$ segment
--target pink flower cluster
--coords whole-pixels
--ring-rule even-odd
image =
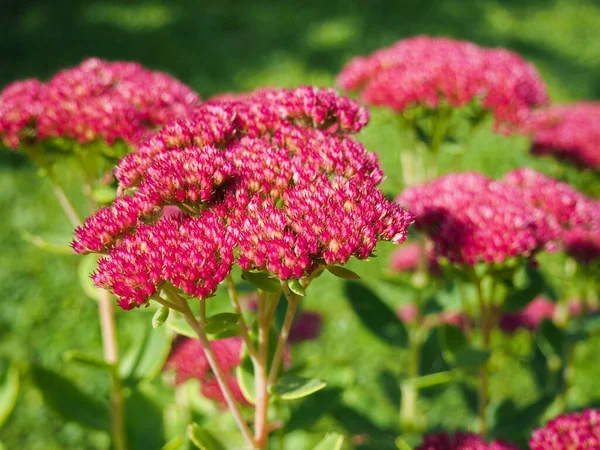
[[[555,180],[528,168],[522,168],[505,174],[503,182],[521,189],[523,201],[531,208],[536,208],[545,214],[561,248],[568,254],[580,262],[586,264],[600,257],[600,201],[586,196],[565,183],[560,183]]]
[[[575,413],[565,414],[554,419],[547,423],[545,427],[534,431],[530,439],[529,444],[531,450],[574,450],[595,449],[600,448],[600,410],[589,409],[579,413]]]
[[[573,164],[581,168],[588,168],[596,171],[600,170],[600,102],[578,103],[552,106],[536,113],[532,119],[529,129],[533,135],[532,153],[542,155],[550,154]]]
[[[476,99],[480,100],[482,108],[492,111],[498,124],[511,125],[521,125],[528,119],[532,107],[547,102],[545,86],[534,67],[515,54],[505,49],[486,49],[469,42],[425,36],[417,36],[399,41],[390,47],[379,50],[366,57],[357,57],[351,60],[337,78],[338,85],[347,90],[361,90],[361,99],[369,104],[388,107],[396,111],[402,111],[414,105],[423,105],[436,109],[443,100],[451,106],[459,108]]]
[[[429,234],[434,244],[434,254],[448,258],[452,262],[471,265],[481,261],[491,263],[500,263],[512,256],[530,256],[545,244],[538,235],[547,227],[536,213],[519,199],[519,189],[494,181],[476,173],[449,174],[426,184],[409,188],[402,192],[398,198],[399,203],[408,206],[416,216],[416,225]]]
[[[499,320],[499,326],[505,333],[512,333],[521,327],[531,331],[536,330],[545,319],[552,320],[555,312],[556,307],[554,303],[544,296],[538,296],[527,305],[526,307],[519,311],[510,313],[504,313]]]
[[[368,113],[355,102],[337,95],[333,90],[304,87],[293,90],[263,91],[240,98],[203,104],[191,115],[169,124],[142,144],[138,150],[122,159],[116,171],[123,197],[86,220],[83,226],[77,229],[73,247],[77,253],[98,252],[108,253],[94,276],[97,285],[111,290],[121,298],[121,306],[128,308],[142,304],[167,281],[188,294],[203,298],[208,296],[228,273],[235,261],[244,270],[268,271],[280,279],[301,278],[322,264],[345,264],[351,256],[363,259],[371,254],[379,240],[403,242],[413,217],[397,204],[387,200],[377,186],[383,180],[376,156],[350,136],[368,121]],[[164,207],[179,206],[180,214],[158,220]]]
[[[517,446],[500,441],[486,442],[481,436],[472,433],[458,432],[451,434],[447,432],[442,432],[437,434],[427,435],[421,445],[417,446],[415,450],[518,450]]]
[[[419,244],[415,242],[411,242],[399,247],[392,252],[389,262],[389,269],[391,273],[413,272],[417,270],[421,256],[422,250]],[[426,258],[427,268],[429,275],[434,276],[441,276],[441,269],[438,262],[435,257],[431,252],[427,252]]]
[[[501,181],[494,181],[476,173],[450,174],[426,184],[407,189],[398,196],[398,202],[408,207],[416,216],[416,225],[429,234],[433,242],[435,256],[443,256],[456,263],[473,264],[478,262],[499,263],[510,257],[517,256],[529,257],[542,248],[552,249],[558,244],[569,254],[581,261],[588,262],[600,256],[600,202],[586,197],[566,184],[558,182],[530,169],[519,169],[508,173]]]
[[[201,343],[196,339],[185,338],[180,336],[175,342],[165,367],[173,370],[175,374],[175,383],[180,384],[190,379],[198,379],[201,384],[201,393],[207,398],[215,401],[224,406],[226,405],[222,392],[212,372]],[[242,392],[237,382],[235,370],[240,364],[243,341],[238,337],[229,338],[213,341],[210,344],[218,362],[224,373],[227,384],[238,402],[245,405],[249,405]]]
[[[0,136],[7,147],[18,148],[22,140],[62,137],[86,143],[102,138],[110,144],[117,140],[122,140],[130,144],[136,143],[154,129],[186,114],[200,102],[198,95],[188,87],[164,73],[150,71],[135,63],[125,62],[108,62],[94,58],[83,61],[78,67],[61,71],[45,84],[35,80],[18,81],[5,88],[0,94]]]
[[[584,315],[598,312],[598,306],[594,303],[585,299],[573,298],[568,301],[566,307],[566,317],[560,317],[556,304],[544,296],[538,296],[520,311],[505,313],[500,317],[499,324],[500,329],[507,333],[513,333],[518,329],[523,328],[534,332],[541,324],[545,319],[557,322],[583,316]]]

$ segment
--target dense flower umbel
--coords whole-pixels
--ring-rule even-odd
[[[408,206],[416,216],[416,225],[429,234],[434,244],[434,252],[436,256],[444,256],[456,263],[473,264],[479,262],[500,263],[511,256],[521,256],[528,257],[543,246],[551,234],[543,214],[538,210],[523,203],[520,189],[487,178],[475,173],[450,174],[426,184],[407,189],[398,196],[399,203]]]
[[[349,90],[361,90],[361,99],[370,104],[389,107],[395,111],[402,111],[413,105],[423,105],[435,109],[443,100],[453,107],[461,107],[475,99],[480,99],[482,108],[492,111],[497,123],[517,125],[522,124],[529,117],[531,107],[547,102],[545,87],[534,67],[512,52],[502,49],[484,49],[470,42],[424,36],[419,36],[399,41],[391,47],[379,50],[366,57],[357,57],[350,61],[339,76],[337,82],[343,88]]]
[[[87,143],[100,138],[110,143],[120,139],[131,144],[136,142],[153,130],[187,113],[199,103],[199,96],[182,83],[163,73],[150,71],[135,63],[125,62],[107,62],[96,58],[86,60],[77,67],[61,71],[46,83],[30,80],[19,81],[5,88],[0,94],[0,136],[8,147],[17,148],[22,140],[42,139],[56,137],[64,137]]]
[[[402,243],[412,217],[397,204],[388,201],[377,187],[383,177],[376,158],[349,135],[367,123],[367,113],[354,102],[338,96],[331,90],[300,88],[295,90],[263,91],[234,100],[207,103],[198,107],[193,115],[171,123],[122,160],[116,172],[123,197],[89,218],[77,231],[73,248],[79,253],[108,252],[94,278],[98,285],[113,290],[126,309],[143,303],[167,281],[191,295],[206,298],[231,269],[234,253],[242,270],[266,270],[281,279],[304,277],[321,264],[345,264],[351,256],[363,259],[369,257],[379,240]],[[182,213],[158,220],[165,206],[178,206]]]
[[[442,432],[441,433],[425,436],[423,443],[414,450],[518,450],[517,446],[500,441],[486,442],[481,436],[471,433],[457,432],[453,434]]]
[[[590,103],[578,103],[553,106],[538,112],[534,115],[529,129],[533,134],[533,144],[531,149],[533,153],[543,155],[550,154],[567,161],[581,168],[589,168],[596,171],[600,170],[600,102]]]
[[[550,224],[558,238],[559,243],[566,252],[581,263],[588,263],[600,257],[600,201],[587,197],[567,184],[558,182],[555,180],[528,168],[522,168],[509,173],[503,178],[503,182],[520,188],[523,193],[523,200],[533,208],[537,208],[544,211]]]
[[[579,413],[565,414],[554,419],[547,423],[544,428],[535,430],[530,438],[529,445],[531,450],[588,450],[600,448],[600,410],[589,409]]]

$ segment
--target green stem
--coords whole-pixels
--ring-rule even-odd
[[[278,337],[278,341],[268,378],[268,385],[272,384],[276,381],[289,335],[293,322],[297,307],[301,297],[291,292],[286,282],[282,280],[281,284],[284,294],[288,302],[287,309],[282,328]]]
[[[241,335],[248,350],[253,360],[253,362],[259,358],[258,352],[253,343],[248,330],[249,330],[248,326],[245,320],[236,287],[231,274],[226,277],[226,283],[230,299],[235,313],[240,316],[239,326]]]
[[[268,408],[269,396],[267,380],[268,374],[268,337],[270,325],[268,321],[267,299],[267,295],[264,291],[259,291],[258,308],[258,349],[259,359],[254,363],[255,375],[255,387],[256,397],[255,420],[255,439],[257,447],[261,449],[265,449],[267,445],[269,432],[268,421]]]
[[[490,345],[490,336],[492,328],[492,320],[490,312],[490,306],[484,297],[480,279],[476,279],[477,297],[479,308],[480,328],[482,335],[482,349],[489,351]],[[486,413],[488,401],[488,364],[487,362],[480,368],[479,381],[479,404],[478,408],[479,412],[480,430],[483,437],[487,437],[487,417]]]
[[[165,289],[170,299],[173,303],[178,303],[184,311],[183,315],[186,321],[195,331],[202,346],[214,376],[220,388],[224,398],[242,434],[252,449],[258,449],[251,432],[241,413],[241,411],[227,382],[223,371],[216,357],[206,334],[194,315],[186,301],[173,289]]]

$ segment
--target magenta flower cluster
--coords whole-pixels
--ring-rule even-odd
[[[534,67],[524,61],[517,55],[505,49],[486,49],[469,42],[425,36],[418,36],[400,41],[388,48],[379,50],[368,56],[353,58],[339,75],[337,81],[344,90],[361,90],[361,99],[369,104],[387,107],[399,112],[415,105],[424,105],[430,108],[437,108],[443,101],[454,107],[462,107],[474,100],[480,100],[481,107],[492,112],[498,124],[522,125],[528,118],[532,107],[547,102],[547,96],[545,86]]]
[[[600,170],[600,102],[583,102],[578,103],[552,106],[536,113],[533,117],[529,128],[533,135],[532,153],[542,155],[553,155],[560,159],[564,160],[581,168],[588,168],[596,171]]]
[[[154,129],[186,114],[201,101],[195,92],[177,80],[163,73],[150,71],[136,63],[124,62],[108,62],[95,58],[86,60],[77,67],[60,71],[47,84],[32,79],[15,82],[4,89],[0,94],[0,136],[7,147],[17,148],[24,141],[60,137],[72,139],[83,144],[102,138],[110,144],[117,140],[122,140],[130,144],[136,143]]]
[[[579,413],[573,413],[561,415],[547,423],[545,427],[534,431],[530,439],[529,444],[531,450],[564,450],[595,449],[600,448],[600,410],[589,409]]]
[[[456,263],[473,265],[478,262],[501,263],[510,257],[529,257],[543,248],[553,249],[558,245],[571,255],[581,261],[588,262],[600,256],[599,235],[600,226],[599,215],[600,202],[587,197],[565,184],[556,181],[530,169],[519,169],[509,173],[501,181],[495,181],[476,173],[451,174],[425,184],[407,189],[398,196],[399,203],[409,207],[416,216],[416,226],[428,233],[433,242],[436,257],[443,256]]]
[[[169,124],[121,161],[116,171],[122,197],[90,218],[77,231],[73,247],[77,253],[100,252],[109,254],[100,263],[94,278],[97,285],[111,290],[118,296],[122,307],[129,308],[142,304],[167,281],[188,294],[203,298],[209,296],[228,273],[235,261],[244,270],[266,271],[280,279],[299,278],[309,274],[320,265],[345,264],[351,256],[363,259],[369,257],[380,239],[401,243],[413,218],[399,205],[387,200],[377,186],[383,179],[376,155],[367,151],[351,135],[367,123],[368,113],[355,102],[337,95],[333,90],[303,87],[292,90],[262,91],[256,94],[202,104],[192,115]],[[178,206],[182,213],[161,218],[163,207]]]
[[[539,296],[534,299],[521,310],[515,312],[505,313],[500,317],[499,324],[500,329],[507,333],[513,333],[518,329],[523,328],[534,332],[541,324],[545,320],[552,320],[555,312],[556,307],[554,303],[544,296]]]
[[[463,432],[457,432],[452,434],[447,432],[442,432],[425,436],[423,443],[414,450],[518,450],[517,446],[500,441],[487,442],[480,436],[476,434]]]
[[[587,264],[600,258],[600,201],[586,196],[565,183],[562,183],[528,168],[523,168],[507,173],[502,181],[507,184],[520,188],[523,200],[531,209],[535,208],[543,212],[555,235],[560,248],[580,263]]]

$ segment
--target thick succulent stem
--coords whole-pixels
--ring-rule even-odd
[[[185,299],[181,298],[174,290],[168,289],[166,292],[172,302],[179,304],[185,312],[183,314],[186,321],[196,333],[205,353],[207,360],[221,390],[226,403],[232,414],[237,425],[248,444],[254,449],[258,448],[248,426],[241,413],[241,411],[228,384],[224,373],[216,357],[206,334],[191,310]]]
[[[267,380],[268,374],[268,337],[270,325],[268,321],[268,311],[266,301],[266,293],[259,291],[258,310],[258,358],[254,366],[255,370],[255,386],[256,398],[255,421],[255,440],[258,448],[263,449],[267,447],[269,431],[268,422],[268,412],[269,396]]]
[[[283,357],[290,331],[292,327],[297,307],[301,297],[291,292],[286,282],[282,280],[281,286],[288,303],[283,325],[278,337],[278,341],[269,374],[268,381],[268,385],[274,384],[277,378]]]

